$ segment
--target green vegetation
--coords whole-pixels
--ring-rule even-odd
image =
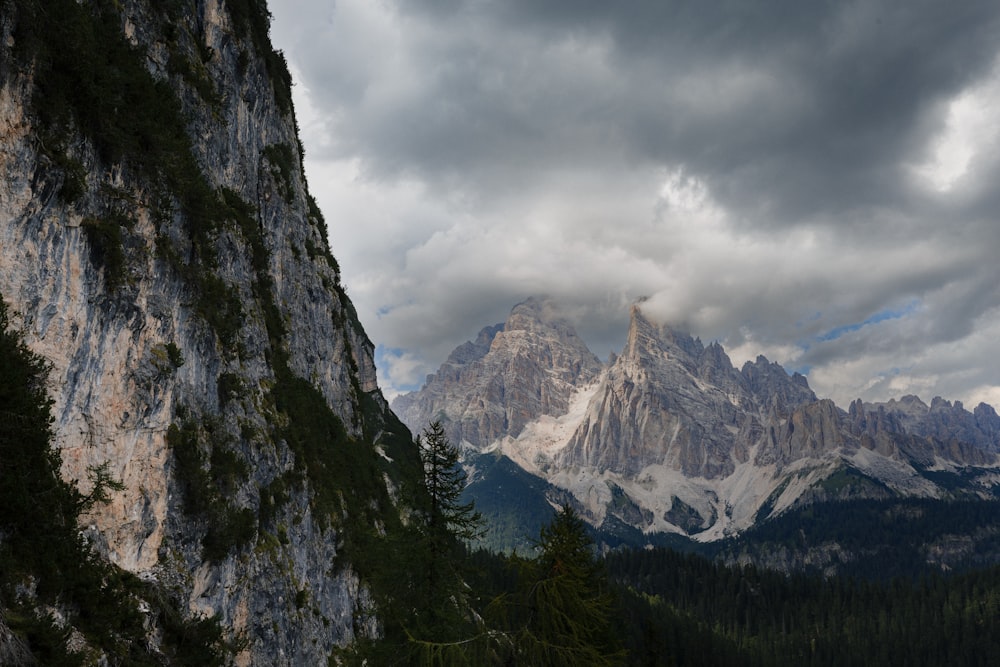
[[[899,578],[914,580],[940,572],[943,566],[957,572],[1000,564],[1000,501],[973,499],[942,500],[911,498],[896,498],[883,500],[857,500],[815,504],[785,512],[736,537],[711,545],[690,545],[704,555],[730,561],[745,559],[765,563],[776,554],[802,554],[835,543],[839,549],[826,564],[813,558],[812,573],[834,571],[841,576],[883,581]],[[962,547],[935,554],[935,545],[948,545],[957,541]]]
[[[180,368],[184,363],[183,355],[179,348],[175,343],[171,341],[165,344],[165,350],[170,364],[176,369]]]
[[[374,573],[373,588],[384,634],[379,641],[364,641],[337,657],[351,664],[460,665],[606,665],[621,664],[624,653],[614,634],[612,618],[615,609],[607,578],[595,559],[593,545],[585,525],[569,507],[557,513],[550,524],[542,527],[534,544],[535,558],[493,555],[483,551],[468,553],[467,542],[479,536],[481,519],[472,505],[460,499],[466,477],[458,465],[458,451],[446,439],[441,423],[431,423],[417,441],[423,455],[423,494],[412,499],[416,511],[401,531],[389,534],[381,543],[383,566]]]
[[[608,573],[624,590],[623,628],[633,664],[748,665],[756,666],[809,665],[990,665],[1000,647],[1000,567],[948,578],[939,574],[912,581],[868,582],[844,577],[826,578],[816,575],[787,576],[750,567],[726,567],[702,558],[665,549],[618,551],[607,558]]]
[[[270,164],[270,174],[277,184],[281,195],[286,201],[292,201],[294,195],[293,176],[295,169],[296,156],[290,146],[286,144],[274,144],[264,148],[263,152]]]
[[[555,513],[546,496],[554,489],[546,481],[525,471],[507,457],[487,454],[473,456],[468,463],[476,468],[476,476],[466,488],[462,499],[475,502],[475,506],[484,518],[484,531],[474,545],[488,550],[509,552],[516,549],[523,552],[532,548],[532,538],[538,535],[540,529],[554,518]]]
[[[171,49],[167,65],[167,69],[170,74],[178,75],[196,91],[204,102],[213,107],[217,108],[221,105],[222,99],[207,69],[206,65],[214,55],[211,48],[199,42],[197,57],[192,57],[182,52],[175,40],[170,42]]]
[[[244,459],[229,447],[220,425],[208,419],[202,424],[189,418],[180,425],[172,424],[168,430],[166,440],[174,454],[176,465],[176,478],[181,486],[184,512],[190,517],[203,520],[207,531],[202,541],[203,557],[207,560],[219,560],[225,557],[234,549],[240,549],[251,543],[256,535],[258,523],[256,514],[251,508],[239,508],[229,501],[239,485],[249,474],[249,469]],[[209,449],[208,457],[204,449]]]
[[[268,76],[272,83],[276,102],[280,111],[286,115],[292,112],[292,97],[291,93],[292,79],[282,52],[272,49],[269,36],[271,14],[267,11],[265,0],[226,0],[225,4],[237,28],[243,36],[249,36],[255,48],[255,52],[263,57]]]
[[[567,507],[542,528],[528,555],[452,550],[447,555],[450,571],[464,583],[464,594],[450,598],[451,632],[433,632],[430,619],[444,619],[442,608],[426,609],[419,603],[428,598],[418,573],[427,573],[431,562],[414,534],[407,546],[406,564],[397,564],[395,596],[379,600],[379,608],[390,615],[406,608],[419,616],[401,627],[392,615],[383,640],[365,649],[369,658],[392,656],[401,665],[599,664],[776,666],[791,665],[897,664],[902,665],[989,665],[1000,648],[1000,567],[994,564],[1000,549],[1000,508],[995,501],[893,499],[818,504],[786,512],[741,537],[698,548],[716,560],[663,547],[621,548],[596,562],[591,533],[608,540],[607,526],[593,532]],[[724,566],[719,560],[806,552],[830,543],[844,547],[837,569],[849,576],[827,577],[817,571],[789,575],[749,566]],[[957,541],[967,552],[957,561],[963,573],[948,576],[932,558],[938,543],[946,548]],[[854,477],[845,474],[834,482],[854,483]],[[975,535],[975,540],[954,539],[954,535]]]
[[[145,56],[125,39],[120,29],[120,5],[113,0],[80,3],[73,0],[4,0],[4,15],[13,18],[14,60],[25,71],[33,69],[36,85],[32,105],[39,122],[42,149],[63,174],[61,197],[68,202],[77,201],[87,190],[86,169],[74,154],[82,137],[94,147],[100,166],[123,165],[125,174],[143,180],[151,196],[159,226],[178,218],[186,227],[183,237],[161,231],[157,238],[157,255],[191,283],[195,308],[218,335],[222,349],[235,351],[244,312],[238,290],[216,274],[215,234],[229,221],[236,220],[248,239],[259,241],[259,231],[246,224],[246,216],[257,226],[252,210],[231,191],[216,191],[208,182],[194,154],[181,104],[169,82],[155,79],[146,68]],[[220,103],[204,65],[214,54],[191,35],[183,41],[177,27],[181,3],[167,2],[156,5],[161,15],[151,18],[159,23],[170,49],[169,69],[193,86],[210,106]],[[249,38],[263,58],[281,111],[291,112],[290,76],[282,55],[272,50],[268,37],[269,19],[263,0],[228,0],[226,4],[238,29]],[[87,219],[84,224],[94,264],[104,268],[108,287],[113,291],[126,283],[128,255],[125,235],[130,227],[114,212]],[[290,199],[294,157],[293,150],[285,144],[265,149],[283,194]],[[255,269],[268,259],[261,241],[254,245]],[[176,247],[182,238],[191,248]]]
[[[459,465],[459,452],[448,440],[439,421],[427,426],[416,443],[420,451],[427,499],[419,529],[410,547],[418,556],[420,566],[415,588],[420,605],[414,619],[405,621],[408,635],[426,643],[460,641],[476,631],[468,615],[468,605],[458,564],[461,559],[461,545],[476,538],[480,532],[481,518],[471,503],[461,503],[460,497],[465,484],[465,473]]]
[[[551,523],[541,529],[537,546],[538,556],[532,560],[515,559],[520,568],[517,585],[512,595],[500,595],[488,609],[500,614],[499,626],[505,631],[507,659],[519,664],[566,666],[623,664],[624,654],[612,625],[613,601],[606,578],[595,560],[592,543],[584,523],[569,506],[564,506]]]
[[[105,271],[105,282],[109,291],[114,292],[126,282],[126,265],[123,247],[122,221],[118,217],[102,218],[85,218],[81,225],[86,235],[90,245],[92,262],[97,266],[103,266]]]
[[[223,372],[219,377],[217,383],[217,396],[220,406],[224,407],[231,401],[242,395],[246,389],[243,381],[238,374],[227,372]]]

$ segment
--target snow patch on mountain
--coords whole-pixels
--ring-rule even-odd
[[[544,477],[550,469],[554,455],[564,448],[586,413],[588,405],[598,389],[598,382],[593,382],[574,390],[570,397],[568,411],[560,416],[543,415],[527,425],[517,438],[506,437],[493,443],[488,449],[500,451],[527,471]]]

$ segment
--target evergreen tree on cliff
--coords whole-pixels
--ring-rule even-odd
[[[480,533],[481,517],[472,503],[461,503],[461,495],[465,486],[466,474],[459,464],[459,451],[449,440],[441,423],[437,420],[428,425],[417,440],[423,465],[427,504],[422,530],[420,552],[425,561],[421,573],[423,580],[419,585],[425,605],[420,624],[422,639],[439,642],[459,639],[475,632],[470,620],[460,565],[464,558],[464,543],[477,537]]]

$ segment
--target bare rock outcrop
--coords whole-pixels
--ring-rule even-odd
[[[246,638],[238,664],[324,664],[332,650],[375,628],[372,620],[359,623],[355,612],[371,602],[338,533],[340,524],[317,507],[316,496],[337,492],[306,473],[304,446],[286,437],[292,389],[314,398],[344,429],[343,443],[384,468],[389,485],[397,473],[377,451],[387,423],[395,423],[376,384],[372,347],[341,284],[321,215],[306,189],[285,61],[270,47],[264,3],[161,3],[126,0],[114,3],[5,3],[0,33],[0,293],[31,349],[49,360],[55,443],[63,460],[62,474],[88,492],[88,469],[104,464],[125,489],[91,512],[82,530],[107,560],[147,581],[162,583],[193,617],[215,615],[228,635]],[[185,428],[198,436],[192,450],[210,479],[213,461],[237,462],[219,512],[184,509],[185,480],[169,434]],[[58,79],[75,63],[51,55],[68,45],[47,43],[60,21],[89,28],[100,52],[83,82]],[[237,544],[208,558],[202,549],[216,517],[250,517]],[[349,489],[358,506],[391,513],[384,489]],[[61,95],[61,116],[37,103],[41,93]]]

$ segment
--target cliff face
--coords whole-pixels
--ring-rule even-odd
[[[373,350],[340,283],[321,217],[306,189],[284,60],[268,45],[265,3],[248,1],[47,3],[4,1],[0,30],[0,291],[31,348],[50,361],[56,444],[63,455],[63,474],[87,491],[88,469],[105,463],[126,488],[89,515],[85,531],[108,559],[182,599],[192,614],[216,614],[223,626],[246,641],[239,664],[318,664],[334,649],[375,628],[353,620],[368,600],[351,555],[340,548],[351,522],[387,522],[399,517],[391,497],[408,473],[409,435],[391,414],[375,383]],[[347,459],[364,462],[379,483],[363,488],[336,488],[348,475],[326,471]],[[320,426],[297,417],[307,403]]]
[[[990,495],[988,479],[998,462],[989,435],[992,424],[989,406],[980,406],[974,415],[937,398],[930,408],[911,398],[899,403],[867,406],[857,400],[846,413],[828,399],[818,400],[802,376],[792,374],[761,357],[737,371],[718,344],[704,345],[684,333],[650,321],[636,305],[623,354],[606,369],[579,425],[554,457],[556,473],[549,478],[572,488],[598,523],[610,516],[643,530],[681,530],[711,540],[797,504],[864,497],[883,498],[891,495],[941,497],[955,492]],[[966,470],[971,483],[949,489],[923,472]],[[617,508],[632,505],[647,509],[644,519],[629,518]]]
[[[733,473],[736,465],[747,461],[756,434],[764,432],[760,424],[787,416],[793,409],[817,399],[801,376],[789,377],[782,368],[761,357],[737,371],[720,345],[713,343],[706,347],[688,335],[651,321],[634,305],[626,343],[621,355],[608,367],[581,423],[557,458],[559,465],[590,467],[634,477],[648,466],[664,465],[687,476],[721,479]]]

